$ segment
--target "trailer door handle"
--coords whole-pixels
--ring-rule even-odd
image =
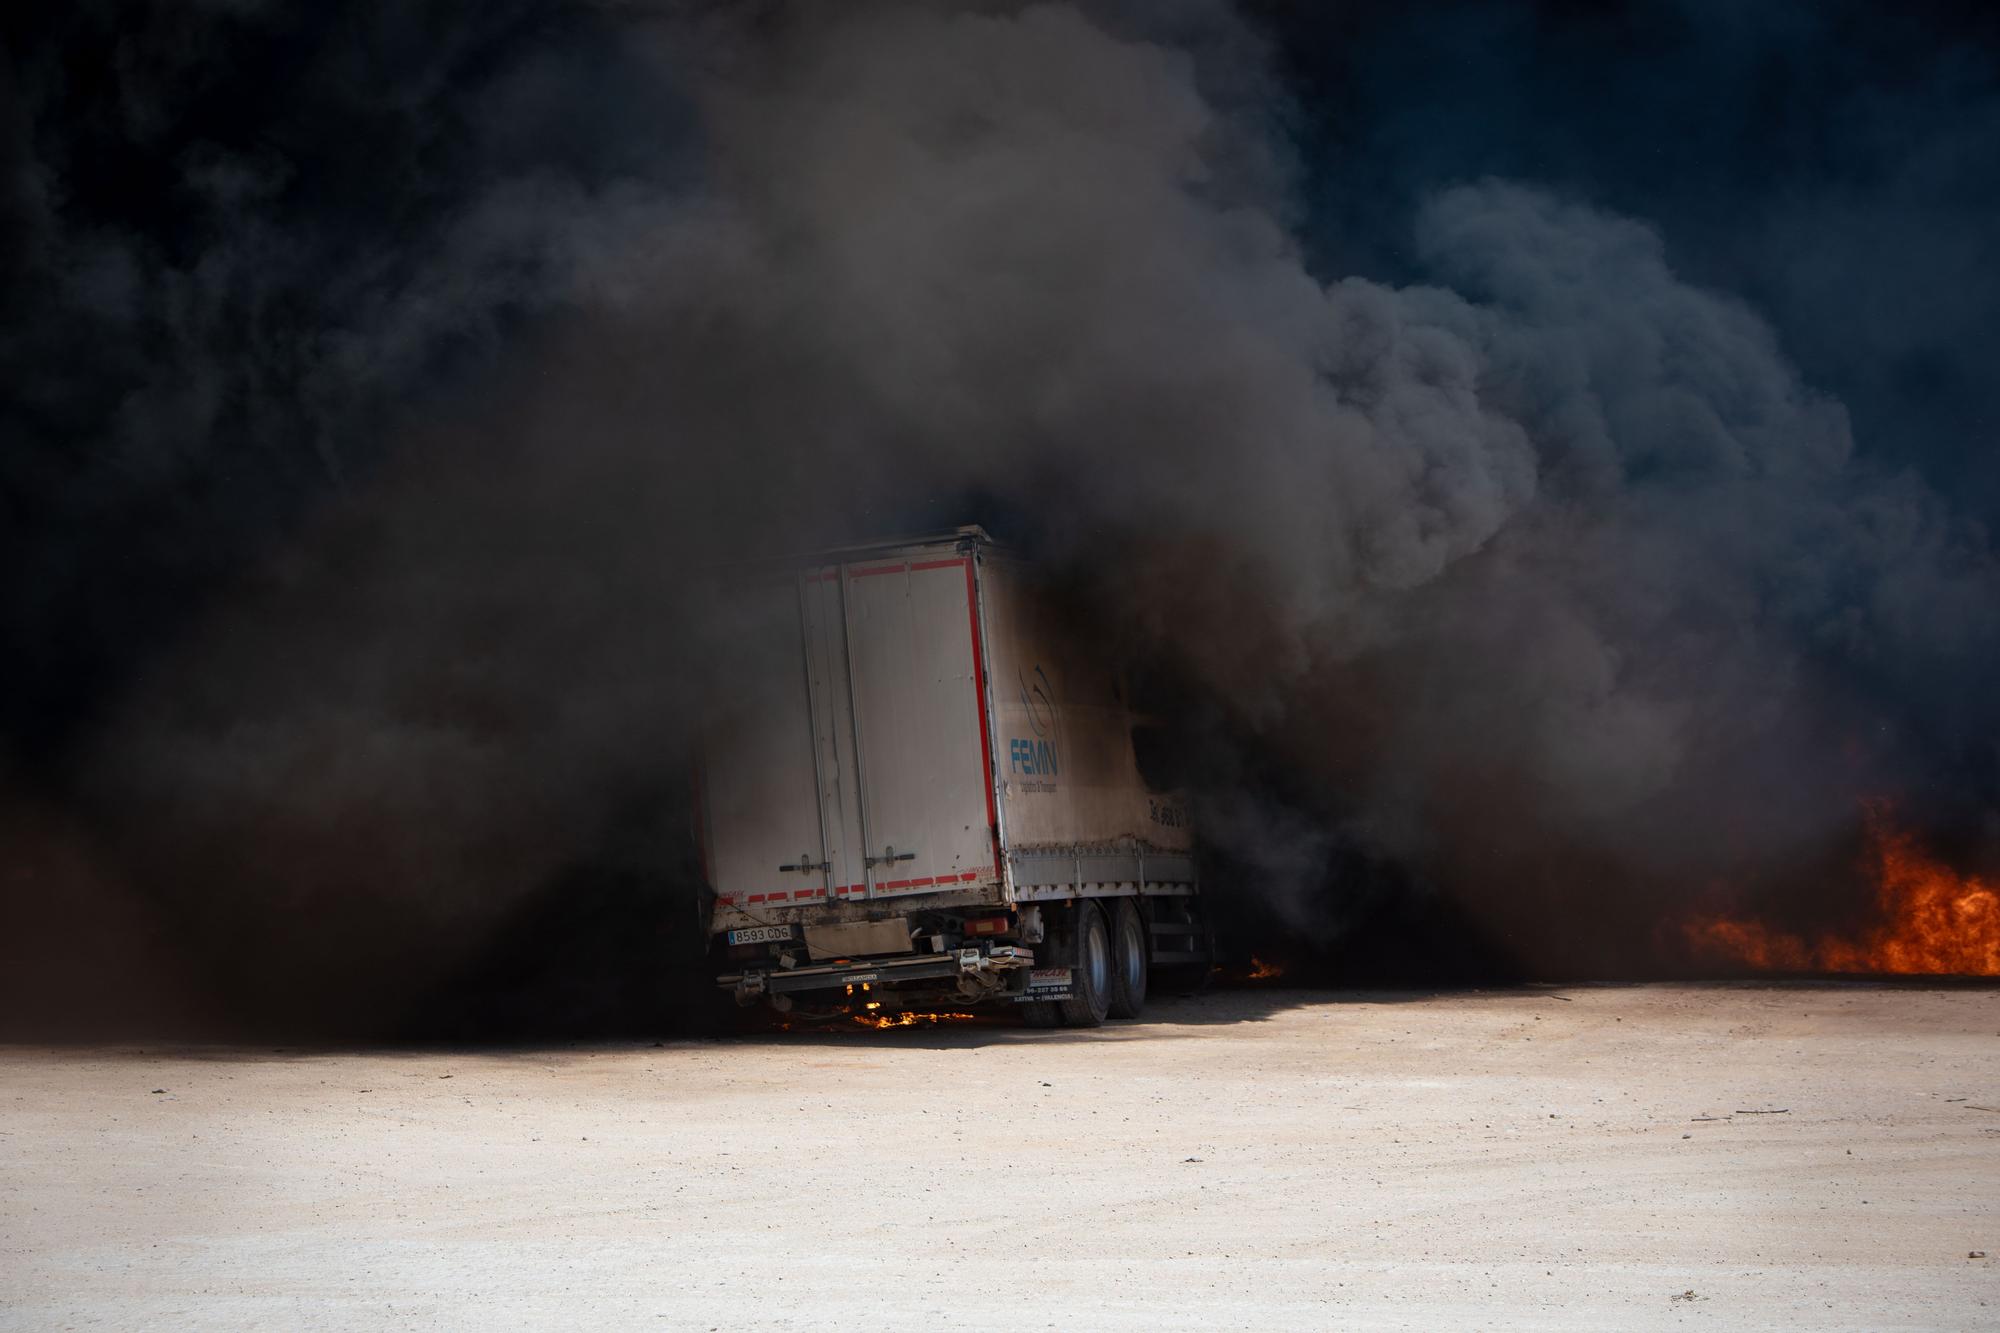
[[[780,872],[799,872],[812,873],[831,869],[831,862],[815,862],[810,859],[809,854],[802,854],[798,862],[793,864],[783,864],[778,867]]]
[[[916,857],[914,852],[897,853],[892,844],[885,847],[884,854],[879,857],[864,857],[866,864],[871,867],[878,864],[911,861]]]

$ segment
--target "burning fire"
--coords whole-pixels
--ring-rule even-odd
[[[1912,834],[1892,829],[1885,810],[1872,809],[1868,821],[1869,861],[1877,892],[1881,921],[1858,940],[1830,935],[1812,939],[1776,931],[1757,921],[1721,916],[1695,918],[1684,927],[1691,945],[1707,955],[1733,958],[1767,971],[2000,976],[2000,892],[1978,877],[1961,874],[1926,854]]]
[[[1252,955],[1250,969],[1245,979],[1252,982],[1277,980],[1283,978],[1285,968],[1281,965],[1267,962]]]
[[[865,1003],[862,1011],[851,1015],[854,1022],[862,1026],[879,1029],[906,1027],[922,1024],[935,1025],[941,1023],[976,1019],[977,1015],[965,1012],[930,1012],[908,1011],[883,1012],[878,1002]]]

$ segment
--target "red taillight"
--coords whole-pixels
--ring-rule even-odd
[[[1010,928],[1007,917],[987,917],[967,920],[965,924],[965,934],[976,936],[988,936],[1004,934]]]

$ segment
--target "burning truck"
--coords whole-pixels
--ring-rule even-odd
[[[944,535],[847,549],[733,571],[727,580],[740,668],[713,707],[703,740],[697,820],[707,892],[704,907],[718,984],[739,1002],[805,1015],[865,1011],[886,1017],[928,1010],[1016,1004],[1030,1024],[1086,1026],[1141,1014],[1151,987],[1206,977],[1213,947],[1200,900],[1186,800],[1150,768],[1159,728],[1134,710],[1122,682],[1067,630],[1023,563],[974,526]]]

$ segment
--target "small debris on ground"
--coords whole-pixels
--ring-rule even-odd
[[[1191,1156],[1184,1159],[1184,1163],[1199,1163],[1204,1160],[1200,1158]]]
[[[1987,1252],[1982,1250],[1973,1250],[1968,1252],[1968,1258],[1975,1259],[1983,1259],[1987,1257]]]
[[[1688,1289],[1670,1296],[1670,1301],[1678,1301],[1693,1302],[1699,1300],[1707,1300],[1707,1297],[1700,1296],[1692,1289]]]

